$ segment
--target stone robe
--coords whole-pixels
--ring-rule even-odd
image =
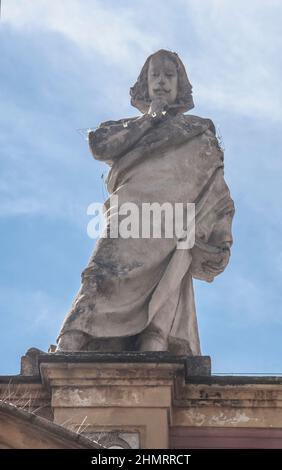
[[[211,282],[216,275],[222,272],[228,263],[232,241],[231,228],[234,206],[224,179],[223,153],[218,143],[212,121],[189,115],[178,114],[169,117],[156,127],[152,127],[128,152],[112,161],[110,155],[102,158],[112,165],[107,180],[109,194],[118,196],[120,206],[123,202],[134,202],[140,207],[145,202],[195,203],[196,219],[196,241],[192,249],[177,249],[177,238],[100,238],[87,267],[83,272],[81,288],[63,325],[61,335],[67,331],[81,331],[96,339],[136,337],[142,332],[151,331],[159,333],[168,340],[168,350],[176,354],[201,355],[196,316],[192,277]],[[111,136],[134,124],[138,118],[127,120],[110,121],[103,124],[96,130],[97,156],[99,160],[99,147],[105,150]],[[107,215],[108,223],[116,210],[111,210]],[[104,206],[109,209],[109,199]]]

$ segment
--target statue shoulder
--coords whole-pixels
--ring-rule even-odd
[[[127,127],[127,124],[134,121],[138,120],[138,119],[143,116],[137,116],[139,117],[122,118],[124,119],[115,120],[111,120],[103,122],[99,125],[99,128],[107,128],[111,127],[120,126]]]
[[[201,126],[205,127],[209,130],[215,135],[216,135],[216,129],[214,124],[212,120],[208,118],[203,118],[198,116],[192,115],[190,115],[186,114],[188,115],[183,115],[183,117],[185,121],[185,123],[194,127],[195,126]]]

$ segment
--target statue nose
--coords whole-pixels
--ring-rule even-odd
[[[161,76],[159,79],[159,85],[164,85],[165,83],[164,78]]]

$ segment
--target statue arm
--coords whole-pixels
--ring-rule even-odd
[[[90,149],[94,158],[98,160],[107,161],[112,161],[120,157],[128,151],[144,136],[147,131],[155,125],[156,119],[148,114],[145,115],[135,120],[129,121],[129,122],[109,124],[103,124],[95,131],[90,131],[88,135],[88,140]]]

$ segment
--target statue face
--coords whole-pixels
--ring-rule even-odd
[[[151,101],[156,100],[160,100],[165,102],[168,104],[173,104],[176,100],[178,89],[178,75],[177,68],[174,62],[163,55],[153,57],[150,61],[148,69],[148,90]]]

